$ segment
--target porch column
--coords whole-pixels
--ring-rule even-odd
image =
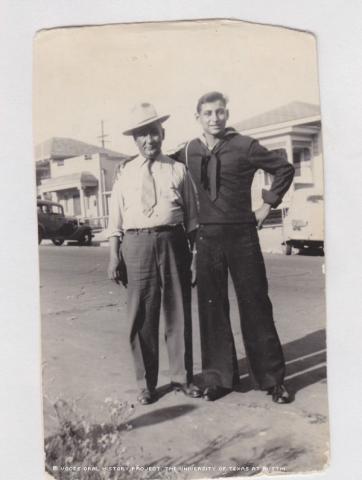
[[[80,195],[80,199],[81,215],[83,218],[86,217],[86,211],[85,200],[84,189],[80,184],[78,188],[79,189]]]
[[[289,134],[286,139],[286,149],[288,161],[289,163],[293,164],[293,143],[292,138]]]
[[[105,199],[105,193],[106,189],[105,182],[105,172],[104,168],[101,168],[100,173],[100,190],[99,188],[100,195],[99,195],[101,203],[101,208],[102,212],[101,214],[103,217],[107,215]]]

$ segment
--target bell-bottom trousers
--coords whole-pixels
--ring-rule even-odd
[[[268,286],[263,258],[255,225],[245,224],[206,224],[200,226],[197,238],[197,267],[198,299],[204,384],[232,388],[238,375],[238,371],[234,340],[230,322],[228,290],[228,272],[230,271],[236,293],[240,315],[240,324],[251,378],[256,388],[267,389],[284,381],[285,365],[282,349],[273,319],[272,305],[268,295]]]

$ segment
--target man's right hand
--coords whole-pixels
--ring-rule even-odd
[[[111,257],[109,261],[108,270],[108,278],[113,281],[115,281],[118,285],[120,280],[119,277],[118,267],[119,263],[119,259],[115,257]]]

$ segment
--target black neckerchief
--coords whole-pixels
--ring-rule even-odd
[[[199,140],[202,150],[202,154],[200,178],[201,183],[203,187],[207,192],[210,198],[213,202],[217,199],[220,185],[220,160],[218,154],[221,148],[228,139],[238,134],[238,133],[233,127],[227,127],[219,137],[219,142],[210,150],[200,138]]]

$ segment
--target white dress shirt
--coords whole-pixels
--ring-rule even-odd
[[[108,229],[108,237],[121,236],[121,232],[129,229],[150,228],[158,226],[184,224],[186,231],[190,232],[198,227],[198,217],[195,191],[190,177],[185,165],[161,154],[151,163],[151,172],[154,180],[157,202],[150,217],[144,214],[141,200],[142,190],[142,182],[145,170],[149,161],[140,156],[128,162],[121,168],[113,187],[111,197]]]

